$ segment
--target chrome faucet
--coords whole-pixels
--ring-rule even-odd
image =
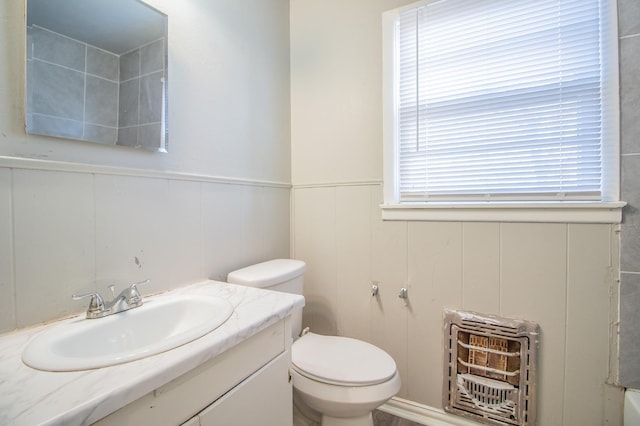
[[[141,306],[143,302],[141,295],[138,289],[139,285],[150,283],[150,279],[144,281],[131,284],[128,288],[122,290],[118,296],[115,296],[115,284],[108,287],[111,291],[113,300],[105,303],[99,293],[94,292],[78,295],[72,295],[73,300],[78,300],[91,297],[89,306],[86,313],[86,318],[91,319],[100,318]]]

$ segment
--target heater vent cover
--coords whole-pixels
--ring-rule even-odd
[[[444,310],[444,368],[443,403],[445,411],[489,424],[504,425],[531,426],[535,424],[535,407],[537,354],[539,342],[539,328],[537,324],[521,320],[503,318],[471,312]]]

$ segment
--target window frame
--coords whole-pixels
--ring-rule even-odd
[[[484,221],[515,222],[560,222],[583,223],[620,223],[622,218],[622,208],[626,203],[620,201],[619,87],[618,72],[619,68],[617,22],[617,0],[604,0],[609,8],[608,43],[603,50],[608,57],[606,63],[609,67],[604,71],[609,77],[606,82],[607,92],[615,94],[615,98],[611,102],[609,114],[612,119],[604,123],[607,128],[605,134],[610,135],[602,145],[603,164],[605,156],[608,167],[603,176],[603,186],[607,188],[601,201],[497,201],[493,200],[477,201],[399,202],[399,195],[397,120],[396,107],[397,99],[395,90],[397,54],[395,25],[402,11],[428,4],[437,0],[424,0],[385,12],[382,17],[383,41],[383,202],[381,206],[383,220]]]

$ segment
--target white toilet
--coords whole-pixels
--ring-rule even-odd
[[[293,380],[294,396],[294,403],[298,409],[309,417],[320,417],[322,426],[372,426],[372,411],[394,396],[400,390],[401,382],[394,360],[385,352],[379,348],[366,342],[350,338],[334,336],[326,336],[308,332],[299,337],[302,324],[302,313],[300,309],[293,317],[293,335],[291,376]],[[305,263],[301,261],[288,259],[278,259],[250,266],[230,273],[227,282],[298,294],[302,294]]]

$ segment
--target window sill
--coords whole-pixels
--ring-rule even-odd
[[[622,208],[627,204],[623,202],[561,202],[531,202],[527,203],[515,202],[513,203],[452,203],[408,204],[397,205],[385,204],[381,205],[383,220],[396,221],[454,221],[477,222],[519,222],[542,223],[607,223],[616,224],[621,223],[622,215]]]

